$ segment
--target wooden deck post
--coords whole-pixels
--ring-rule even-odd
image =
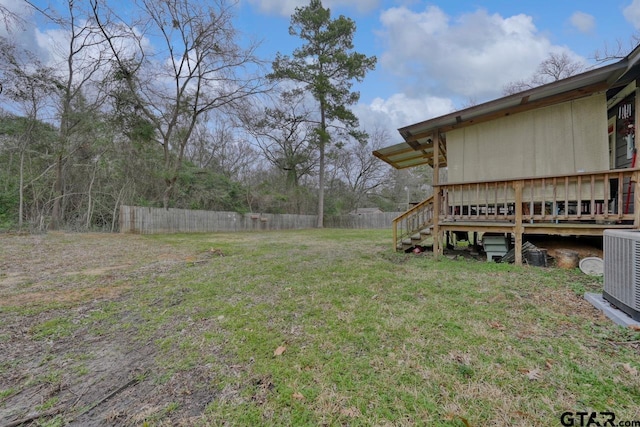
[[[435,256],[439,256],[443,254],[443,244],[442,239],[443,237],[439,225],[439,221],[441,205],[441,191],[439,187],[439,159],[440,155],[439,150],[439,141],[440,135],[438,129],[432,136],[433,150],[433,179],[434,197],[433,202],[434,202],[433,225],[433,251]]]
[[[398,236],[397,229],[398,225],[394,220],[392,224],[393,238],[393,252],[399,251],[398,250]]]
[[[434,211],[433,218],[433,249],[434,255],[439,256],[443,254],[443,243],[442,245],[443,235],[440,230],[439,221],[439,215],[441,207],[441,190],[438,186],[434,187],[434,192],[433,207]]]
[[[522,253],[523,235],[524,228],[523,227],[523,206],[522,201],[523,181],[514,181],[515,197],[515,224],[514,228],[515,240],[515,265],[523,265]]]

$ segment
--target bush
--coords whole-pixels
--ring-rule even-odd
[[[18,221],[19,196],[14,192],[0,192],[0,229],[4,230],[14,228]]]

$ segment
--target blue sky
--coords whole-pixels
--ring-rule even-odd
[[[608,46],[616,47],[618,42],[630,49],[631,37],[640,27],[640,0],[553,0],[434,1],[390,0],[326,0],[323,4],[331,8],[333,16],[344,15],[353,19],[357,26],[355,44],[358,51],[378,57],[378,66],[358,88],[361,93],[361,104],[356,108],[362,124],[368,127],[381,123],[393,133],[391,137],[399,139],[395,130],[399,127],[447,113],[473,103],[477,103],[500,97],[505,84],[530,77],[538,65],[552,52],[564,52],[589,66],[594,66],[594,53]],[[265,55],[276,52],[290,53],[299,43],[287,33],[289,17],[295,6],[305,2],[292,0],[244,0],[239,9],[238,26],[259,30],[262,35]]]
[[[538,65],[552,52],[564,52],[591,67],[595,51],[621,43],[627,50],[631,48],[631,36],[640,30],[640,0],[504,0],[482,1],[451,0],[429,1],[405,0],[326,0],[322,3],[331,9],[333,16],[344,15],[353,19],[358,27],[354,43],[357,51],[378,57],[378,65],[357,88],[361,94],[360,104],[354,108],[363,126],[369,129],[376,125],[388,130],[394,141],[399,141],[397,128],[456,110],[472,103],[484,102],[501,96],[505,84],[530,77]],[[289,18],[295,7],[306,4],[306,0],[239,0],[237,7],[237,28],[247,36],[261,40],[260,54],[270,60],[278,51],[289,55],[301,42],[288,34]],[[20,10],[33,25],[25,27],[18,38],[26,44],[57,36],[38,24],[35,16],[27,13],[21,0],[0,0],[0,4]],[[64,0],[36,0],[37,4],[63,5]]]

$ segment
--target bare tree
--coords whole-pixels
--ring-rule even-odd
[[[502,90],[505,95],[513,94],[552,82],[567,78],[583,71],[585,66],[582,62],[574,60],[565,52],[557,53],[552,52],[545,60],[541,62],[533,76],[528,80],[522,80],[508,83]]]
[[[55,157],[55,180],[52,197],[51,222],[48,228],[55,229],[60,227],[65,220],[64,216],[66,197],[65,190],[67,186],[65,179],[67,175],[67,162],[74,153],[81,149],[86,149],[91,138],[86,135],[94,125],[93,114],[99,107],[102,101],[93,85],[99,78],[100,70],[104,63],[104,48],[96,30],[87,19],[87,11],[82,9],[80,4],[71,0],[66,0],[66,12],[60,15],[38,10],[66,32],[62,43],[55,47],[52,56],[56,64],[52,68],[57,71],[49,77],[55,86],[57,95],[58,141]]]
[[[613,61],[617,61],[625,57],[640,44],[640,32],[637,31],[630,36],[629,40],[625,43],[620,40],[616,40],[613,44],[605,43],[602,49],[599,49],[594,52],[594,58],[597,63],[603,63]]]
[[[363,199],[371,192],[384,183],[387,173],[387,165],[377,159],[371,153],[375,150],[388,144],[390,138],[386,130],[379,128],[375,128],[370,134],[369,140],[365,143],[361,143],[356,141],[344,148],[339,160],[338,167],[352,194],[353,204],[350,209],[356,209],[360,207]]]
[[[194,130],[191,142],[187,148],[186,158],[198,168],[212,170],[236,181],[242,181],[259,160],[259,152],[246,141],[239,139],[237,130],[227,119],[223,117],[216,120],[198,125]]]
[[[298,187],[302,178],[312,173],[317,165],[317,157],[314,142],[316,124],[312,119],[313,113],[305,104],[304,92],[298,90],[281,92],[276,104],[272,107],[267,107],[260,113],[249,112],[243,116],[243,121],[249,133],[253,135],[266,159],[280,171],[285,174],[287,185],[293,189]]]
[[[11,31],[15,25],[19,24],[23,24],[24,22],[23,18],[17,13],[13,10],[2,4],[0,4],[0,20],[4,26],[7,31]]]
[[[138,23],[117,21],[101,0],[91,0],[94,17],[110,47],[113,57],[113,75],[127,86],[135,106],[153,125],[157,142],[161,145],[164,155],[164,192],[162,197],[164,208],[168,207],[190,141],[197,124],[206,119],[208,112],[233,108],[240,101],[261,91],[262,81],[255,72],[260,64],[255,54],[256,44],[250,43],[246,48],[239,45],[239,36],[233,25],[232,6],[225,0],[213,0],[205,2],[195,2],[187,0],[141,0],[135,3],[142,17]],[[155,57],[145,45],[150,38],[157,42]]]
[[[88,11],[82,9],[83,3],[72,0],[63,1],[66,8],[65,12],[59,13],[48,8],[44,10],[25,0],[33,8],[61,30],[58,34],[63,34],[49,50],[50,58],[49,73],[44,77],[55,90],[56,103],[47,120],[58,122],[58,133],[53,170],[55,175],[55,180],[51,197],[51,221],[48,228],[55,229],[60,227],[65,220],[65,204],[68,200],[66,192],[67,184],[64,180],[70,176],[68,160],[77,151],[83,149],[88,150],[94,136],[88,136],[95,124],[95,112],[103,101],[94,83],[98,80],[102,68],[104,51],[102,41],[95,28],[88,19]],[[74,183],[80,186],[84,185],[83,178]],[[35,60],[26,69],[37,65]]]
[[[49,77],[53,71],[46,67],[36,58],[27,52],[20,52],[6,39],[0,38],[0,80],[4,81],[2,95],[16,106],[16,110],[23,114],[26,119],[25,126],[16,138],[16,146],[19,157],[19,179],[18,190],[19,194],[18,211],[18,227],[23,228],[24,212],[25,168],[25,157],[30,145],[34,143],[38,133],[40,114],[55,89]]]

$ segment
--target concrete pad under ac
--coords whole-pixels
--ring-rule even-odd
[[[632,326],[636,326],[640,328],[640,322],[633,319],[628,315],[614,306],[603,298],[602,294],[590,293],[585,293],[584,298],[596,308],[603,312],[606,316],[617,324],[626,328]]]

